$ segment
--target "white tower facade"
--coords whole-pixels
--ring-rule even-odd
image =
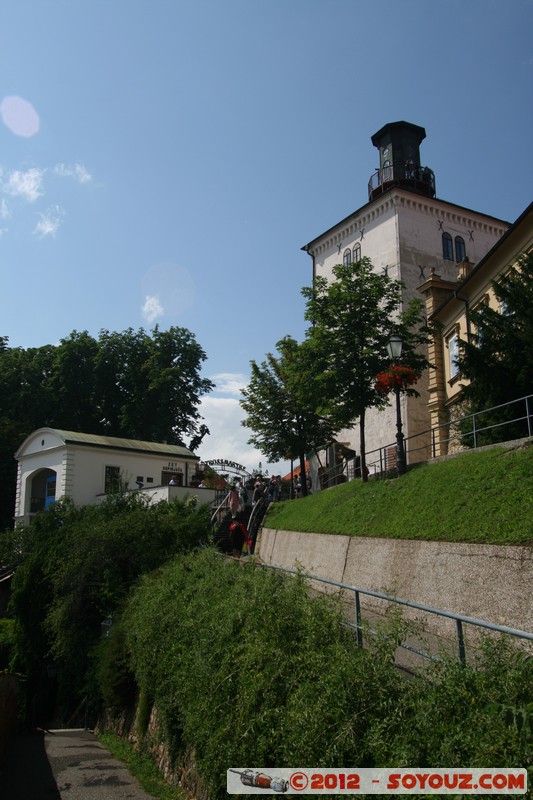
[[[369,179],[369,202],[301,248],[312,257],[313,277],[320,275],[331,279],[333,265],[355,261],[365,256],[370,259],[376,272],[385,274],[404,283],[403,304],[405,308],[411,298],[420,297],[418,288],[434,270],[445,280],[457,281],[458,266],[465,258],[474,264],[482,258],[507,230],[509,223],[440,199],[435,196],[435,177],[430,169],[420,165],[419,144],[425,137],[424,129],[406,122],[395,122],[385,126],[371,138],[380,153],[380,169]],[[407,442],[408,464],[431,457],[431,436],[428,409],[427,374],[417,384],[418,398],[402,396],[402,419]],[[393,459],[395,436],[395,410],[391,407],[382,411],[368,410],[366,417],[366,448],[370,465],[376,470],[384,467],[383,458]],[[338,441],[358,453],[358,436],[355,428],[338,433]],[[329,462],[336,457],[330,453]]]

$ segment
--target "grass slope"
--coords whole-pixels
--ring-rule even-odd
[[[466,453],[443,462],[427,464],[413,469],[399,479],[353,481],[310,496],[302,500],[279,503],[271,507],[264,523],[266,527],[282,530],[374,537],[496,544],[533,544],[533,442],[513,451],[501,447]]]

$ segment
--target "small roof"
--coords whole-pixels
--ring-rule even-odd
[[[286,474],[288,475],[283,476],[282,480],[290,480],[294,477],[299,477],[301,473],[301,468],[298,462],[298,466],[294,466],[293,471]],[[309,462],[306,460],[304,463],[306,474],[308,474],[309,470]]]
[[[127,451],[139,451],[151,453],[158,455],[172,456],[199,461],[200,459],[184,446],[157,442],[150,442],[139,440],[62,430],[45,427],[32,432],[19,449],[17,456],[23,449],[30,439],[45,432],[54,434],[66,444],[73,444]]]

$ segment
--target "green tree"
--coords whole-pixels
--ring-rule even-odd
[[[61,340],[59,345],[54,349],[54,357],[49,382],[56,400],[58,413],[54,415],[55,420],[54,425],[63,429],[97,433],[95,416],[97,397],[97,390],[95,378],[95,360],[99,347],[98,342],[86,331],[81,332],[73,331],[68,337]]]
[[[13,668],[22,673],[28,682],[30,696],[42,690],[44,668],[53,662],[56,666],[60,701],[66,714],[77,706],[92,679],[93,649],[100,639],[102,620],[118,614],[132,586],[141,574],[157,568],[175,554],[206,544],[208,540],[210,509],[206,506],[197,508],[187,502],[161,503],[149,506],[140,495],[115,495],[98,506],[76,507],[69,501],[59,501],[45,514],[38,515],[29,527],[18,526],[0,545],[0,559],[18,563],[13,582],[10,610],[16,620]]]
[[[362,478],[366,481],[365,434],[365,416],[367,409],[384,407],[388,402],[375,388],[376,374],[388,364],[386,346],[393,332],[400,335],[403,341],[402,363],[412,367],[419,375],[429,362],[419,349],[428,340],[422,326],[422,302],[414,298],[402,311],[402,284],[374,271],[370,259],[364,258],[355,264],[334,266],[332,282],[319,275],[312,286],[301,291],[307,301],[305,317],[312,325],[307,335],[321,366],[321,399],[316,412],[328,419],[337,432],[359,420],[361,469]]]
[[[533,393],[533,350],[531,346],[533,339],[533,253],[521,256],[516,267],[493,283],[494,292],[499,304],[499,309],[483,304],[470,313],[471,334],[469,339],[460,341],[458,364],[462,376],[470,381],[461,390],[471,413],[510,402]],[[484,427],[501,423],[522,415],[523,407],[512,406],[506,409],[499,409],[480,418],[479,425]],[[507,425],[484,435],[492,441],[515,436],[527,435],[527,425],[515,424],[512,431]]]
[[[19,348],[9,348],[7,338],[2,338],[2,345],[0,349],[0,529],[11,525],[13,515],[17,464],[13,455],[27,435],[35,428],[50,424],[56,412],[56,404],[50,382],[50,376],[53,370],[54,350],[52,346],[25,349]]]
[[[111,333],[103,329],[96,339],[86,331],[74,331],[55,346],[48,345],[38,348],[9,348],[6,337],[0,338],[0,489],[1,495],[0,528],[12,523],[16,474],[16,464],[13,455],[25,438],[36,428],[48,426],[69,430],[181,444],[186,436],[196,445],[205,430],[198,409],[201,396],[212,389],[212,381],[201,377],[201,368],[206,355],[192,333],[185,328],[173,327],[164,332],[157,327],[150,334],[142,329]]]
[[[328,419],[319,415],[317,411],[320,392],[320,371],[311,341],[300,343],[288,335],[277,343],[278,357],[268,353],[265,361],[258,365],[255,361],[251,362],[252,375],[248,387],[243,390],[241,405],[247,415],[242,424],[254,431],[248,442],[257,446],[270,461],[292,458],[299,458],[301,474],[305,476],[305,456],[309,451],[330,441],[334,432]],[[306,480],[302,480],[302,494],[307,494]]]

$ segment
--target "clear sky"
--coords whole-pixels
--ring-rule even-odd
[[[11,346],[27,347],[55,343],[75,329],[90,331],[182,326],[192,330],[208,355],[204,371],[217,385],[201,406],[211,433],[198,452],[204,458],[228,458],[251,468],[267,460],[245,443],[250,433],[240,426],[239,388],[247,384],[250,360],[262,361],[284,335],[304,338],[302,287],[311,281],[311,260],[300,247],[367,202],[367,183],[379,160],[369,138],[386,123],[401,119],[425,127],[428,136],[421,146],[421,161],[436,173],[437,197],[512,222],[533,199],[533,0],[25,0],[1,0],[0,11],[0,335],[8,335]]]

